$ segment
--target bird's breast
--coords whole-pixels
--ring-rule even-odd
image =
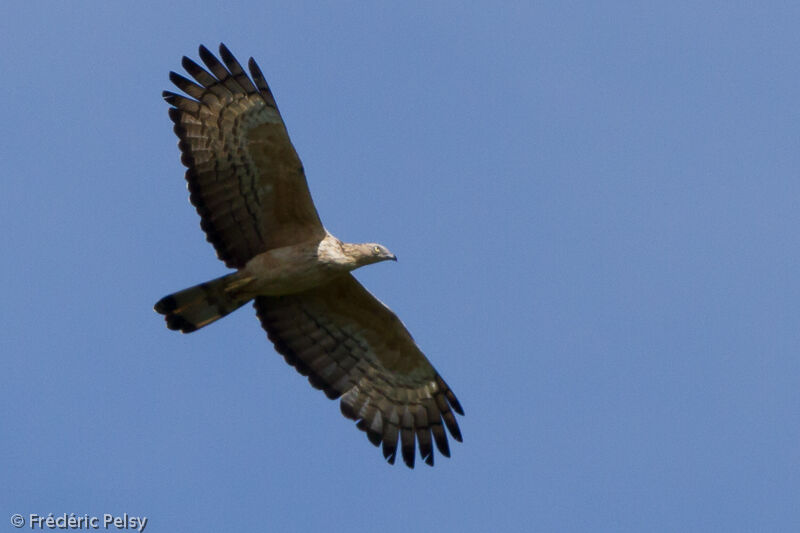
[[[349,270],[334,262],[328,261],[318,255],[316,245],[311,246],[302,244],[271,250],[260,254],[249,261],[243,269],[245,275],[252,278],[253,282],[246,289],[253,292],[254,296],[261,295],[275,296],[300,292],[327,283],[336,277]]]

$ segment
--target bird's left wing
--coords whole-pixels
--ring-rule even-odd
[[[349,273],[329,284],[296,294],[274,297],[260,296],[254,301],[257,314],[278,352],[316,387],[322,389],[331,400],[341,396],[341,409],[344,415],[357,421],[357,427],[366,432],[369,439],[376,446],[382,443],[383,453],[390,463],[394,462],[399,438],[403,460],[410,467],[414,466],[415,440],[419,445],[420,455],[427,464],[433,465],[433,441],[443,456],[450,456],[445,427],[456,441],[463,440],[453,412],[464,413],[456,397],[420,350],[403,324],[391,310],[373,296]]]

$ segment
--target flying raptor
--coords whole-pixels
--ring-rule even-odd
[[[427,359],[397,316],[358,282],[350,272],[358,267],[396,258],[385,246],[375,243],[351,244],[340,241],[323,227],[310,195],[302,165],[290,139],[274,98],[256,62],[249,59],[249,77],[229,50],[220,44],[221,61],[202,45],[198,53],[206,69],[184,56],[181,64],[194,81],[172,71],[169,78],[185,95],[164,91],[177,136],[191,201],[200,216],[201,226],[221,260],[235,272],[166,296],[154,305],[157,312],[164,315],[168,328],[186,333],[202,328],[253,300],[257,316],[276,350],[312,384],[332,399],[340,398],[341,411],[378,446],[389,463],[394,463],[398,442],[405,465],[414,467],[416,443],[424,463],[434,465],[433,443],[444,457],[450,455],[445,426],[456,441],[463,440],[453,412],[463,415],[463,410],[452,391]]]

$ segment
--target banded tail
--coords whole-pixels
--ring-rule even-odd
[[[166,296],[157,302],[154,307],[155,311],[165,316],[167,327],[173,330],[179,330],[184,333],[192,332],[205,326],[229,314],[250,301],[252,297],[242,295],[238,290],[252,281],[252,278],[244,278],[237,272],[180,291]]]

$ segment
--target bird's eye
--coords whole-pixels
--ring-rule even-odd
[[[381,248],[379,246],[375,246],[374,248],[373,246],[373,253],[378,254],[382,253],[381,252]]]

